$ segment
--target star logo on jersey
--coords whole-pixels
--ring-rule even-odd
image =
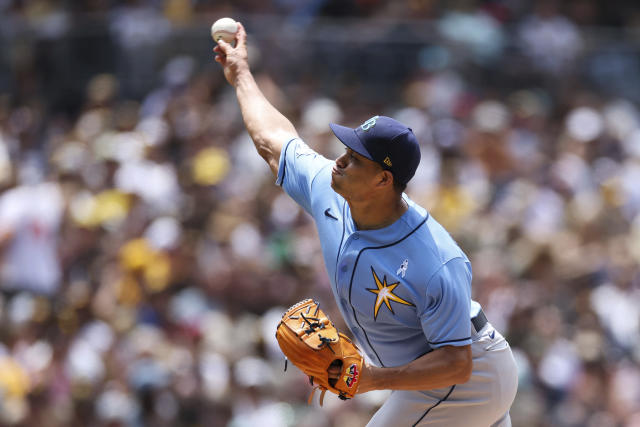
[[[399,297],[393,293],[394,289],[399,285],[399,281],[391,284],[387,284],[386,276],[383,276],[383,281],[381,282],[372,266],[371,268],[372,272],[377,288],[367,288],[367,290],[377,295],[374,307],[374,319],[376,321],[379,310],[383,303],[385,304],[392,314],[394,314],[390,301],[396,302],[405,305],[413,306],[415,305]]]

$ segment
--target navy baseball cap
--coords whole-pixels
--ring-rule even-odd
[[[389,170],[400,183],[405,184],[413,177],[420,161],[420,148],[412,129],[394,119],[384,116],[374,116],[356,128],[351,128],[331,123],[330,128],[338,139],[349,148],[361,155],[379,164],[385,169]]]

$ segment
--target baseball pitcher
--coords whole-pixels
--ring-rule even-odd
[[[344,398],[374,390],[392,390],[391,395],[369,422],[367,426],[511,426],[509,411],[517,390],[517,370],[510,347],[503,337],[488,321],[479,304],[471,299],[472,269],[467,257],[443,227],[423,208],[412,201],[404,192],[420,161],[419,145],[411,129],[390,117],[374,116],[354,129],[330,123],[331,130],[345,146],[345,152],[334,161],[324,158],[301,140],[292,124],[268,102],[258,87],[248,67],[245,28],[239,23],[235,47],[221,40],[214,50],[228,82],[235,88],[245,125],[259,153],[269,165],[279,185],[314,218],[337,306],[364,356],[363,363],[354,358],[347,338],[336,333],[331,323],[310,299],[293,306],[283,319],[290,341],[305,342],[313,351],[343,343],[350,358],[346,363],[323,365],[310,376],[320,378],[319,383]]]

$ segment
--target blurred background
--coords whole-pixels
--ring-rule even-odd
[[[330,158],[343,150],[328,130],[329,121],[354,126],[376,114],[390,115],[412,126],[422,144],[422,163],[407,192],[448,229],[473,261],[475,298],[482,303],[490,321],[508,337],[520,368],[520,388],[511,412],[514,426],[640,427],[640,81],[640,6],[631,1],[419,0],[128,0],[0,0],[0,426],[363,426],[387,394],[369,393],[345,403],[328,394],[323,408],[305,403],[310,389],[306,378],[290,366],[287,371],[274,339],[275,326],[285,308],[305,297],[315,297],[343,329],[330,290],[313,223],[279,188],[245,132],[234,93],[213,58],[209,25],[223,15],[242,21],[249,32],[251,66],[266,96],[293,122],[307,143]]]

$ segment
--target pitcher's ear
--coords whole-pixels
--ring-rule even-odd
[[[393,186],[393,182],[394,178],[392,173],[391,172],[387,170],[383,170],[381,174],[380,173],[380,178],[378,184],[378,185],[383,186],[384,186],[388,185]]]

